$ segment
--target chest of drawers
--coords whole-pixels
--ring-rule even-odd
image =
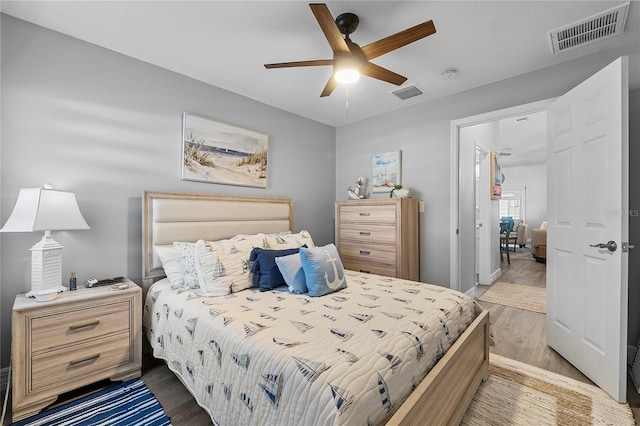
[[[61,293],[56,300],[45,302],[37,302],[21,294],[16,297],[12,314],[12,332],[13,386],[12,402],[14,422],[35,414],[56,400],[60,394],[103,379],[124,380],[141,375],[141,289],[131,281],[126,282],[131,286],[125,290],[112,290],[110,286],[94,288],[80,288],[76,291]]]
[[[353,270],[418,281],[420,277],[419,226],[418,200],[410,198],[390,198],[381,199],[337,201],[335,208],[336,227],[335,234],[336,245],[345,268]]]

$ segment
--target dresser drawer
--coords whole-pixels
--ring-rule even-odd
[[[362,243],[374,242],[391,243],[395,243],[396,239],[396,229],[394,226],[376,225],[362,224],[364,225],[354,224],[342,224],[339,233],[341,241],[348,240],[356,241]]]
[[[396,251],[395,246],[377,245],[368,245],[345,242],[340,244],[340,257],[349,257],[360,260],[365,260],[384,263],[395,264],[396,260]]]
[[[395,205],[344,205],[340,207],[340,223],[391,223],[395,223],[397,211]]]
[[[110,370],[129,361],[133,361],[133,355],[130,343],[129,333],[125,332],[102,339],[98,339],[87,343],[33,356],[31,368],[31,381],[30,391],[35,392],[53,385],[58,386],[71,382],[84,376],[98,375],[101,371],[105,371],[105,378],[112,374]]]
[[[345,259],[347,260],[343,260],[343,265],[345,269],[361,272],[368,273],[376,274],[386,276],[395,277],[397,273],[395,266],[391,265],[378,264],[370,262],[364,261],[352,261],[349,259]]]
[[[130,329],[130,303],[127,299],[109,304],[99,305],[87,305],[82,309],[58,312],[33,318],[31,326],[31,344],[33,353],[44,350],[88,340],[116,332]]]

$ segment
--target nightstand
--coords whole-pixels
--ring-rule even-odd
[[[130,287],[125,290],[114,290],[109,286],[90,288],[80,287],[75,291],[65,291],[52,301],[38,302],[20,293],[15,300],[12,315],[12,329],[13,387],[12,396],[13,422],[36,414],[57,399],[58,395],[103,379],[126,380],[141,375],[142,354],[141,309],[141,288],[131,281],[126,280]]]

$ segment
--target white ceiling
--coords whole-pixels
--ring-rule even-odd
[[[547,114],[545,110],[540,112],[534,113],[513,118],[499,120],[499,130],[500,146],[498,150],[503,154],[502,161],[503,167],[514,167],[547,164]]]
[[[362,46],[430,19],[434,21],[438,33],[371,61],[407,77],[405,85],[416,84],[425,91],[424,95],[403,101],[390,94],[397,86],[364,77],[348,88],[348,110],[346,87],[338,87],[330,97],[320,98],[320,94],[331,72],[331,67],[312,67],[265,70],[264,63],[331,58],[332,53],[306,1],[1,1],[2,12],[185,75],[271,105],[336,127],[419,103],[439,98],[621,45],[640,42],[640,3],[631,4],[625,32],[621,35],[556,55],[551,55],[548,31],[624,3],[617,1],[411,1],[336,1],[327,3],[333,17],[345,12],[357,13],[361,23],[351,39]],[[630,85],[640,85],[640,59],[630,61]],[[451,67],[458,68],[457,78],[446,80],[441,77],[442,71]]]

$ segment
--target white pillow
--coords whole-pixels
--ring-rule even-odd
[[[160,246],[156,247],[156,251],[162,263],[164,271],[173,289],[182,288],[184,287],[184,278],[185,270],[183,266],[181,255],[173,245],[171,246]]]
[[[285,232],[270,234],[266,234],[266,241],[268,245],[268,248],[280,250],[281,249],[297,248],[306,244],[308,248],[313,248],[315,245],[309,232],[305,230],[303,230],[298,233],[294,234],[289,231]]]
[[[174,242],[173,245],[181,256],[182,264],[184,269],[184,273],[183,277],[184,281],[184,288],[195,289],[199,288],[199,281],[197,273],[196,265],[195,244],[186,242]]]
[[[238,235],[230,239],[211,242],[208,243],[217,254],[222,267],[222,277],[232,292],[236,292],[253,287],[253,276],[249,259],[252,250],[255,247],[265,248],[265,234],[257,234],[255,235]]]
[[[202,240],[195,242],[196,262],[196,267],[201,294],[208,296],[222,296],[231,293],[231,287],[223,276],[223,268],[217,254],[212,251],[211,247]]]

